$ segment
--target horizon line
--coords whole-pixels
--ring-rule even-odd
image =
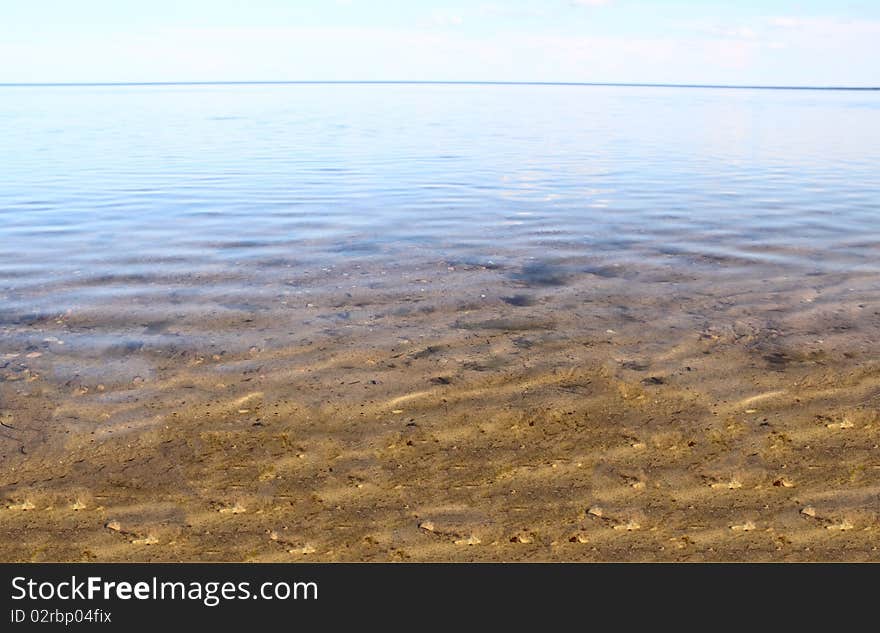
[[[790,90],[813,91],[880,91],[880,86],[844,86],[716,84],[682,83],[601,82],[539,81],[484,81],[472,80],[468,81],[436,80],[258,80],[254,81],[242,80],[231,80],[227,81],[142,81],[120,82],[0,82],[0,88],[35,87],[133,87],[164,86],[203,86],[266,85],[442,85],[557,86],[667,88],[747,90]]]

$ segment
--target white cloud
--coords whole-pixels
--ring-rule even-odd
[[[0,67],[0,81],[123,81],[252,80],[474,80],[623,82],[869,85],[880,85],[880,22],[809,21],[781,28],[770,18],[750,24],[717,25],[671,29],[656,37],[631,37],[543,34],[527,28],[497,29],[491,35],[476,35],[448,21],[449,29],[426,23],[415,29],[368,28],[188,29],[144,30],[97,38],[71,32],[63,38],[0,40],[0,59],[28,59],[28,65],[8,64]]]
[[[796,18],[788,17],[779,17],[775,18],[770,18],[768,21],[771,26],[782,28],[796,28],[800,23],[802,21]]]
[[[880,57],[880,20],[844,19],[829,17],[771,16],[746,22],[722,22],[715,20],[693,20],[678,24],[679,29],[692,34],[693,39],[701,41],[704,49],[713,51],[712,60],[721,67],[737,68],[754,79],[745,83],[827,84],[880,85],[880,67],[870,64],[869,59]]]
[[[860,19],[845,19],[834,17],[799,17],[784,16],[766,18],[763,23],[774,30],[785,30],[808,31],[815,33],[823,33],[838,36],[874,34],[880,36],[880,20]]]
[[[759,36],[757,32],[753,29],[748,27],[738,27],[736,28],[721,29],[717,32],[719,36],[726,38],[733,39],[756,40]]]
[[[547,11],[539,7],[528,7],[514,6],[499,4],[484,4],[477,7],[477,12],[481,15],[492,17],[519,18],[527,18],[542,17],[547,15]]]
[[[460,26],[465,22],[462,15],[439,11],[435,11],[431,15],[428,21],[428,25],[436,27],[451,27]]]

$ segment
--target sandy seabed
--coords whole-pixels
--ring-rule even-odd
[[[416,266],[342,267],[316,272],[308,293],[274,282],[199,303],[160,288],[158,294],[6,320],[0,332],[0,560],[8,561],[803,561],[880,560],[880,361],[874,353],[880,324],[880,294],[874,274],[828,272],[796,277],[769,268],[694,274],[666,269],[536,264],[510,268],[438,260]],[[170,280],[197,288],[211,280]]]

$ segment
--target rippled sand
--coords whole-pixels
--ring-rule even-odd
[[[0,520],[2,560],[233,560],[237,561],[366,560],[876,560],[880,520],[880,363],[873,351],[880,326],[880,291],[874,274],[820,272],[793,276],[771,267],[705,269],[632,267],[551,261],[504,266],[441,260],[410,266],[343,266],[316,272],[308,293],[295,283],[265,283],[201,307],[172,293],[107,302],[99,309],[32,315],[4,321],[0,333]],[[175,279],[174,284],[199,288],[200,279]]]

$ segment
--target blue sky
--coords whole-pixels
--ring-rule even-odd
[[[491,80],[710,83],[813,85],[880,85],[880,3],[876,0],[729,1],[613,0],[513,0],[508,2],[391,0],[156,0],[147,3],[119,0],[0,0],[0,82],[283,80]]]

